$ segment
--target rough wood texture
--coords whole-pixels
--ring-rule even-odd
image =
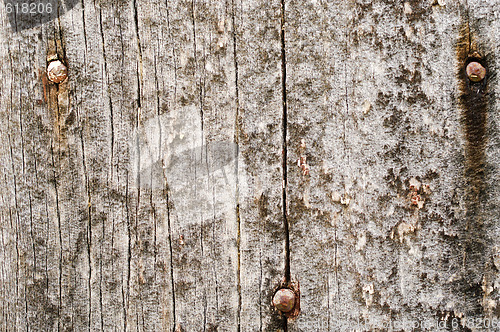
[[[12,26],[4,5],[0,10],[0,282],[0,330],[5,331],[327,331],[352,330],[412,330],[418,322],[420,330],[433,331],[440,325],[465,331],[474,330],[470,318],[481,324],[500,320],[500,228],[497,224],[500,197],[498,76],[500,48],[500,4],[493,1],[286,0],[100,1],[68,1],[58,18]],[[474,48],[480,52],[489,69],[485,94],[464,95],[463,61]],[[287,320],[272,307],[272,295],[281,283],[300,283],[301,313],[296,320]],[[69,79],[58,85],[48,82],[45,72],[49,59],[57,57],[68,65]],[[478,114],[479,101],[485,105],[485,122]]]
[[[293,326],[293,330],[334,330],[359,324],[370,331],[391,324],[418,323],[434,324],[425,329],[434,330],[440,321],[454,317],[493,317],[497,306],[495,282],[497,273],[492,272],[493,256],[497,246],[498,191],[493,184],[498,181],[498,156],[497,107],[492,95],[490,99],[486,160],[488,191],[477,212],[483,214],[481,220],[472,218],[467,213],[470,183],[464,178],[465,138],[461,121],[462,111],[457,100],[457,46],[460,30],[467,22],[481,52],[488,53],[490,70],[495,70],[498,45],[491,31],[498,31],[498,6],[484,10],[485,2],[434,4],[429,1],[410,1],[403,4],[383,1],[334,2],[292,2],[287,8],[287,33],[288,93],[290,222],[292,273],[301,279],[303,313]],[[411,204],[412,183],[420,187],[421,206]],[[303,175],[296,162],[301,156],[306,157],[310,175]],[[497,88],[495,78],[487,83],[492,94]],[[480,289],[488,286],[487,294]],[[471,240],[474,245],[465,249]]]

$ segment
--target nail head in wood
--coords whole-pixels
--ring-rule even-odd
[[[293,309],[295,305],[295,294],[292,290],[285,288],[283,288],[278,290],[275,294],[273,298],[273,304],[275,308],[282,312],[287,313],[293,310]]]
[[[67,67],[59,60],[55,60],[50,62],[47,68],[47,75],[49,80],[54,83],[60,83],[64,81],[67,77]]]
[[[473,61],[467,65],[466,69],[466,73],[469,79],[473,82],[478,82],[484,79],[484,78],[486,74],[486,70],[479,62]]]

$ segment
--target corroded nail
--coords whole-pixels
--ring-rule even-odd
[[[54,82],[55,83],[60,83],[64,81],[67,77],[67,68],[60,60],[56,60],[50,62],[47,68],[47,75],[50,81]]]
[[[479,62],[473,61],[467,65],[466,69],[466,73],[469,79],[474,82],[478,82],[484,79],[484,78],[486,74],[486,70]]]
[[[292,290],[285,288],[283,288],[278,290],[275,294],[273,298],[273,304],[275,308],[285,313],[292,311],[295,305],[295,294]]]

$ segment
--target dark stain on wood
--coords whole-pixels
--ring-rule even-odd
[[[457,73],[459,82],[460,94],[459,102],[462,108],[462,120],[466,141],[466,176],[468,181],[471,186],[470,190],[471,198],[474,202],[479,202],[481,194],[484,190],[484,172],[486,137],[487,117],[488,100],[487,95],[488,68],[486,59],[477,49],[472,41],[467,28],[463,28],[461,33],[460,40],[458,47],[458,58],[459,68]],[[467,77],[466,70],[467,65],[474,61],[479,62],[487,71],[486,77],[482,80],[478,82],[473,82]]]
[[[40,279],[34,279],[32,284],[28,284],[26,294],[29,300],[30,305],[41,314],[37,315],[36,317],[32,316],[28,318],[32,328],[38,329],[52,329],[55,327],[60,308],[49,298],[48,293],[48,286],[47,288],[48,281],[45,277]]]
[[[41,104],[47,104],[48,93],[49,87],[49,83],[47,75],[45,70],[44,70],[40,68],[38,69],[39,75],[39,77],[42,83],[43,91],[43,100],[39,100],[38,103]]]
[[[257,204],[259,213],[259,217],[263,219],[270,214],[269,211],[269,205],[268,198],[263,192],[257,201]]]
[[[487,112],[488,106],[487,83],[489,74],[488,71],[487,60],[477,48],[476,44],[472,39],[467,25],[461,31],[459,42],[457,49],[458,65],[459,67],[457,73],[460,91],[459,99],[462,110],[461,119],[466,141],[465,175],[468,186],[468,201],[472,201],[470,208],[477,209],[485,189],[484,175],[485,159],[485,149],[487,138],[486,127],[487,129]],[[478,82],[473,82],[467,77],[466,70],[467,65],[473,61],[479,62],[487,70],[486,77],[482,80]]]
[[[66,54],[63,40],[60,33],[48,41],[47,50],[47,60],[46,67],[42,69],[39,69],[39,76],[42,82],[44,99],[41,103],[46,105],[53,119],[53,131],[58,142],[64,142],[66,139],[68,128],[75,123],[76,116],[71,108],[68,78],[58,84],[52,82],[48,79],[47,68],[50,62],[54,60],[60,60],[68,69],[69,67],[68,62],[65,55]]]
[[[486,185],[485,180],[485,150],[487,139],[487,125],[488,99],[487,86],[489,74],[487,65],[488,61],[483,50],[479,49],[470,31],[468,18],[461,28],[456,50],[457,56],[457,77],[460,91],[459,100],[461,111],[461,119],[465,142],[465,159],[464,164],[465,172],[464,176],[465,210],[459,244],[461,248],[462,258],[462,278],[456,281],[456,287],[469,305],[464,309],[466,316],[478,316],[484,314],[480,303],[485,295],[482,288],[483,279],[485,272],[488,253],[487,242],[487,234],[482,215],[482,208],[485,198]],[[466,73],[466,66],[473,61],[479,62],[487,71],[485,78],[478,82],[471,81]]]

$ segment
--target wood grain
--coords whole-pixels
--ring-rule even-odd
[[[500,252],[498,217],[499,197],[498,72],[500,4],[480,0],[448,1],[351,1],[173,0],[84,1],[63,8],[56,19],[14,27],[4,5],[0,10],[0,249],[0,331],[292,331],[385,330],[391,323],[395,330],[410,331],[415,322],[427,324],[421,330],[434,330],[437,324],[467,323],[467,319],[498,319]],[[459,90],[460,38],[464,25],[488,60],[484,152],[484,194],[471,213],[467,175],[467,136]],[[287,319],[271,306],[273,294],[286,277],[288,256],[292,283],[300,283],[301,311],[297,319]],[[68,79],[60,84],[48,82],[45,72],[49,60],[56,57],[68,65]]]

